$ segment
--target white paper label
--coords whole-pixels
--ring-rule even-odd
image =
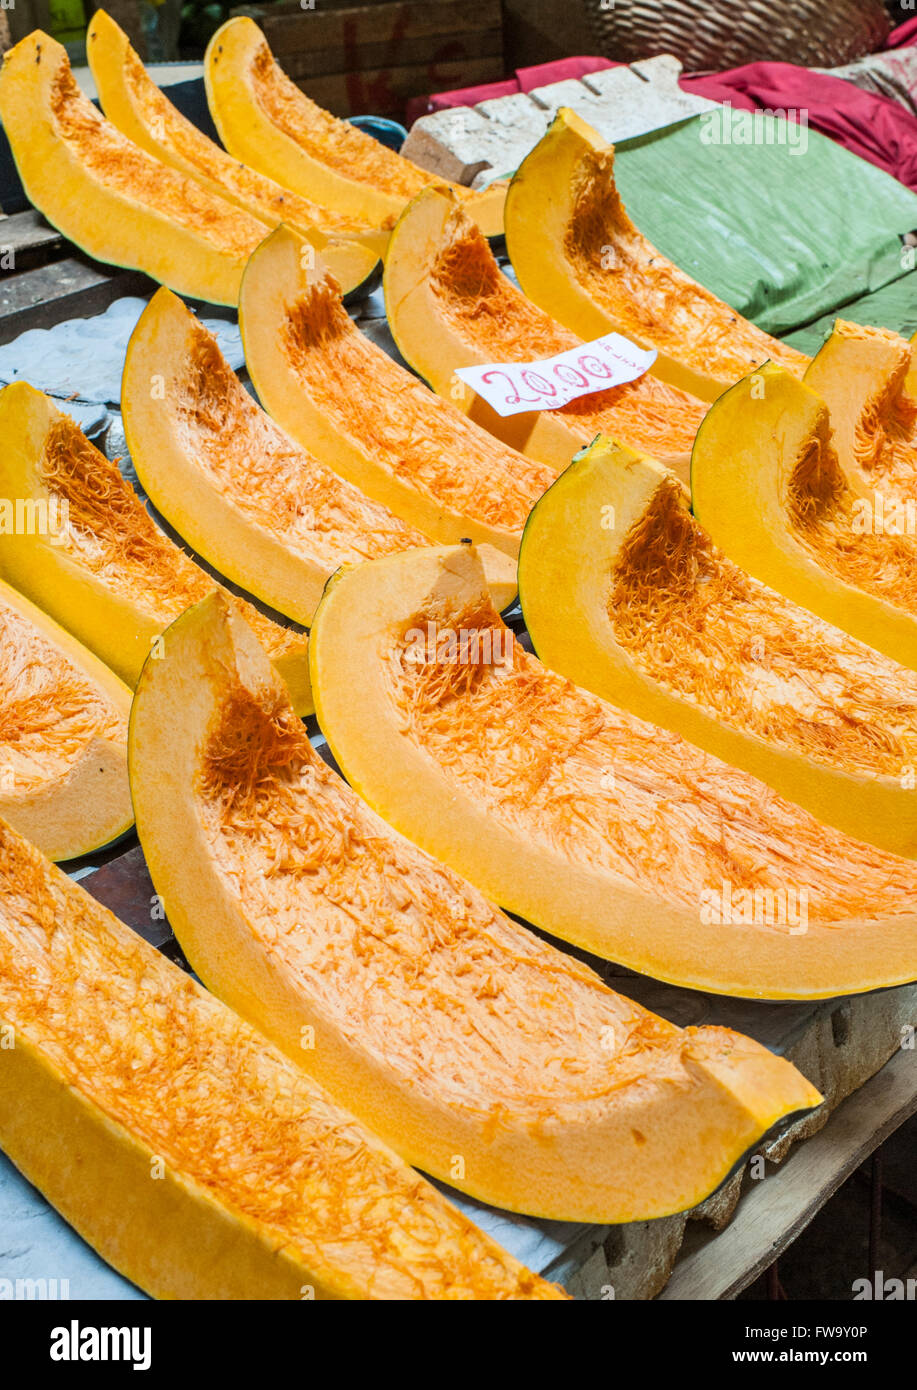
[[[490,364],[457,368],[455,374],[466,383],[501,416],[559,408],[580,397],[632,381],[641,376],[650,368],[657,356],[655,349],[644,350],[620,334],[610,333],[549,358],[528,362]]]

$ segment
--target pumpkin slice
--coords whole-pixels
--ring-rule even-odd
[[[659,979],[715,992],[767,998],[815,998],[863,991],[917,977],[917,863],[850,839],[779,796],[753,777],[574,686],[521,649],[493,612],[473,547],[407,552],[343,572],[330,583],[312,625],[310,657],[317,714],[333,752],[349,781],[389,823],[469,879],[492,900],[559,937]]]
[[[614,148],[572,110],[561,108],[547,133],[519,167],[507,196],[505,214],[507,249],[522,288],[535,303],[585,340],[593,339],[609,331],[620,332],[644,348],[657,348],[654,374],[704,400],[713,400],[730,384],[768,358],[801,375],[809,358],[760,330],[665,258],[635,227],[628,216],[614,182]]]
[[[878,494],[904,503],[910,496],[913,509],[917,503],[917,400],[908,381],[912,359],[912,345],[899,335],[881,328],[862,326],[838,319],[829,338],[809,365],[803,380],[824,399],[829,411],[834,446],[847,483],[857,496],[871,500]],[[894,521],[890,513],[883,506],[883,521]],[[917,516],[915,511],[909,530],[913,533]]]
[[[234,306],[245,260],[264,235],[265,223],[138,147],[107,121],[81,92],[71,72],[65,48],[38,29],[5,54],[0,79],[0,116],[28,199],[67,237],[97,260],[141,270],[185,295]]]
[[[427,1298],[564,1298],[563,1293],[522,1267],[256,1032],[54,867],[8,827],[0,823],[0,1025],[15,1041],[0,1060],[0,1147],[105,1260],[154,1297],[178,1299]]]
[[[429,543],[426,536],[368,497],[297,445],[254,401],[220,353],[216,340],[176,296],[161,288],[142,314],[129,343],[122,385],[122,409],[126,436],[138,477],[157,508],[196,551],[235,582],[293,620],[308,625],[329,575],[342,565]],[[515,564],[503,553],[486,546],[486,566],[498,608],[507,606],[516,596]]]
[[[834,827],[897,854],[917,855],[917,804],[913,791],[917,752],[917,676],[754,580],[726,558],[690,514],[690,496],[677,478],[654,461],[601,438],[580,455],[533,509],[520,550],[519,583],[526,624],[541,661],[604,699],[685,736],[700,747],[753,774]]]
[[[350,123],[336,118],[316,104],[283,73],[259,28],[251,18],[240,16],[228,20],[211,38],[204,59],[204,76],[211,114],[222,141],[231,155],[300,195],[378,227],[390,227],[407,202],[424,186],[441,183],[443,179],[417,166]],[[506,185],[502,181],[480,192],[452,184],[488,237],[502,234]]]
[[[694,510],[702,526],[734,562],[776,591],[904,665],[917,670],[917,536],[876,527],[873,504],[853,494],[833,446],[828,408],[813,390],[775,364],[768,364],[727,392],[709,412],[698,433],[692,457],[691,481]]]
[[[561,408],[503,417],[454,375],[455,368],[499,362],[523,362],[576,348],[582,341],[521,294],[502,273],[484,236],[449,189],[429,188],[418,194],[402,215],[392,234],[385,270],[385,292],[389,326],[403,356],[440,395],[460,401],[471,418],[512,447],[557,469],[564,469],[577,449],[604,431],[658,457],[687,477],[691,446],[707,405],[648,372],[638,380],[582,397]]]
[[[607,989],[593,972],[504,917],[455,874],[414,847],[379,819],[317,755],[249,627],[215,594],[170,628],[165,660],[146,664],[131,720],[131,782],[145,854],[172,924],[195,970],[220,997],[267,1034],[337,1099],[410,1162],[487,1202],[544,1217],[591,1222],[636,1221],[688,1208],[707,1196],[775,1120],[821,1099],[792,1067],[749,1040],[722,1028],[683,1031]]]
[[[105,114],[111,122],[141,149],[207,187],[212,192],[247,212],[270,228],[285,222],[321,253],[346,294],[366,285],[376,271],[388,237],[353,218],[346,218],[294,194],[229,156],[179,111],[151,79],[125,33],[103,9],[94,12],[87,33],[87,54]]]
[[[508,448],[438,397],[359,331],[343,308],[337,284],[321,265],[304,265],[294,238],[283,226],[271,234],[252,257],[243,279],[238,310],[247,365],[263,405],[285,430],[332,469],[432,538],[451,543],[466,538],[487,543],[515,557],[528,510],[555,477],[555,471]]]
[[[182,611],[219,585],[156,526],[145,506],[117,468],[85,436],[73,420],[27,383],[18,380],[0,391],[0,493],[27,501],[36,514],[66,518],[62,526],[25,526],[0,538],[0,571],[133,687],[154,641]],[[301,715],[312,712],[306,635],[269,619],[250,604],[240,602],[284,680]]]
[[[106,666],[12,587],[0,581],[0,814],[52,858],[63,860],[78,857],[113,841],[130,828],[134,820],[127,777],[127,729],[132,693]],[[0,553],[8,538],[1,538]]]

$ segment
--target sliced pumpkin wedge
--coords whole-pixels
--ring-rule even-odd
[[[766,998],[814,998],[861,991],[917,978],[917,863],[847,838],[736,768],[572,685],[522,650],[494,613],[473,547],[408,552],[342,572],[329,584],[313,623],[310,657],[317,713],[324,733],[348,780],[390,824],[470,880],[492,900],[562,939],[666,981],[719,993]]]
[[[456,368],[499,362],[527,362],[576,348],[583,341],[535,305],[502,274],[485,237],[449,189],[429,187],[416,196],[402,214],[392,234],[384,276],[388,324],[403,356],[441,396],[457,401],[470,417],[513,448],[558,470],[565,468],[576,450],[602,432],[653,454],[687,478],[691,446],[707,404],[648,373],[635,381],[584,396],[561,408],[502,417],[455,374]]]
[[[100,661],[14,588],[0,581],[0,814],[52,859],[73,859],[112,842],[130,828],[134,819],[127,776],[127,730],[132,692]],[[0,537],[0,557],[8,537]]]
[[[105,666],[22,594],[0,581],[0,814],[52,859],[75,859],[116,839],[134,824],[128,780],[128,717],[131,712],[131,691]],[[0,537],[0,557],[9,537]]]
[[[458,876],[407,842],[375,815],[317,755],[250,629],[218,595],[186,614],[170,629],[165,660],[147,663],[135,700],[130,735],[131,782],[145,854],[174,929],[196,971],[220,997],[256,1025],[409,1162],[489,1203],[550,1218],[603,1223],[644,1219],[691,1207],[710,1193],[770,1125],[787,1113],[819,1103],[820,1096],[789,1064],[747,1039],[722,1028],[683,1031],[606,988],[594,973],[501,915]]]
[[[771,358],[801,376],[809,358],[759,329],[665,258],[637,229],[628,216],[614,181],[614,148],[570,108],[561,108],[544,137],[521,164],[507,194],[505,217],[507,249],[522,288],[533,301],[583,339],[593,339],[611,330],[622,333],[644,348],[657,348],[654,374],[708,402],[761,362]]]
[[[107,121],[81,92],[73,76],[64,47],[38,29],[5,54],[0,79],[0,115],[26,194],[43,215],[69,239],[97,260],[141,270],[183,294],[218,303],[235,305],[245,260],[264,235],[265,223],[138,147]]]
[[[5,1047],[0,1065],[0,1148],[106,1261],[154,1297],[187,1300],[340,1298],[359,1299],[562,1299],[563,1293],[525,1269],[356,1121],[265,1039],[61,873],[8,827],[0,822],[0,1023],[15,1045]]]
[[[146,307],[129,342],[122,385],[122,407],[126,438],[138,476],[156,507],[200,555],[235,582],[293,620],[308,626],[327,579],[338,566],[429,543],[425,535],[361,492],[298,445],[255,403],[221,354],[215,339],[176,295],[162,288]],[[490,546],[485,547],[485,563],[497,607],[506,607],[516,596],[515,564]]]
[[[407,202],[423,187],[444,181],[419,167],[348,122],[336,118],[315,103],[282,72],[257,24],[247,16],[229,18],[211,39],[204,58],[204,74],[210,110],[221,139],[230,154],[306,198],[379,227],[390,227]],[[502,235],[506,184],[501,182],[479,192],[452,184],[487,236]]]
[[[26,501],[36,520],[0,537],[0,572],[73,634],[133,688],[155,640],[179,613],[217,587],[217,583],[156,526],[145,505],[118,469],[85,436],[73,420],[27,383],[17,381],[0,390],[0,493]],[[312,712],[306,634],[279,624],[237,598],[288,686],[299,714]],[[38,525],[43,516],[56,519],[61,524]]]
[[[465,418],[455,407],[437,397],[358,329],[342,307],[338,285],[321,264],[304,265],[294,237],[283,226],[269,236],[252,257],[244,275],[238,306],[247,367],[265,408],[294,439],[351,482],[436,541],[455,542],[467,537],[515,556],[528,510],[554,478],[555,471],[514,451]]]
[[[136,145],[166,164],[192,178],[271,228],[285,222],[321,253],[346,295],[366,285],[377,270],[388,237],[365,223],[335,213],[293,193],[231,157],[180,112],[151,79],[125,33],[104,10],[97,10],[91,18],[86,37],[88,59],[106,117]]]
[[[520,598],[535,651],[545,664],[604,699],[686,737],[696,745],[753,774],[830,825],[894,853],[917,856],[917,802],[913,791],[917,754],[917,676],[761,584],[725,557],[690,513],[690,495],[677,478],[653,460],[601,438],[577,458],[534,508],[525,531],[519,561]]]
[[[820,395],[778,366],[770,363],[726,392],[709,412],[698,433],[692,457],[691,484],[694,509],[700,524],[732,560],[771,588],[907,667],[917,670],[917,534],[887,529],[872,501],[854,496],[832,442],[829,412]]]
[[[296,444],[255,402],[221,354],[214,337],[176,295],[163,288],[152,299],[137,324],[128,347],[122,384],[122,406],[126,438],[139,478],[157,508],[202,556],[233,580],[300,623],[309,623],[327,578],[341,564],[425,544],[425,536],[358,491]]]
[[[823,398],[828,408],[835,449],[847,483],[857,496],[872,500],[877,494],[904,503],[911,497],[913,510],[917,505],[917,396],[908,381],[912,360],[912,345],[894,332],[837,319],[830,337],[810,363],[803,380]],[[913,511],[910,531],[914,532],[917,512]],[[894,521],[889,508],[887,521]]]

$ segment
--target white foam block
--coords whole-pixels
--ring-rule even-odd
[[[632,64],[588,74],[581,80],[568,79],[517,94],[487,100],[474,107],[460,107],[423,116],[414,125],[401,152],[421,167],[456,182],[479,187],[499,175],[512,173],[544,134],[560,107],[569,106],[599,131],[604,139],[615,142],[641,135],[714,107],[717,103],[683,92],[677,84],[682,64],[672,55],[660,55]]]

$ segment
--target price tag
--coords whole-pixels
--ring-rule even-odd
[[[549,358],[526,363],[497,363],[459,368],[454,373],[466,383],[501,416],[559,408],[580,397],[637,379],[651,367],[657,356],[655,349],[643,350],[621,334],[609,333],[591,342],[585,343]]]

